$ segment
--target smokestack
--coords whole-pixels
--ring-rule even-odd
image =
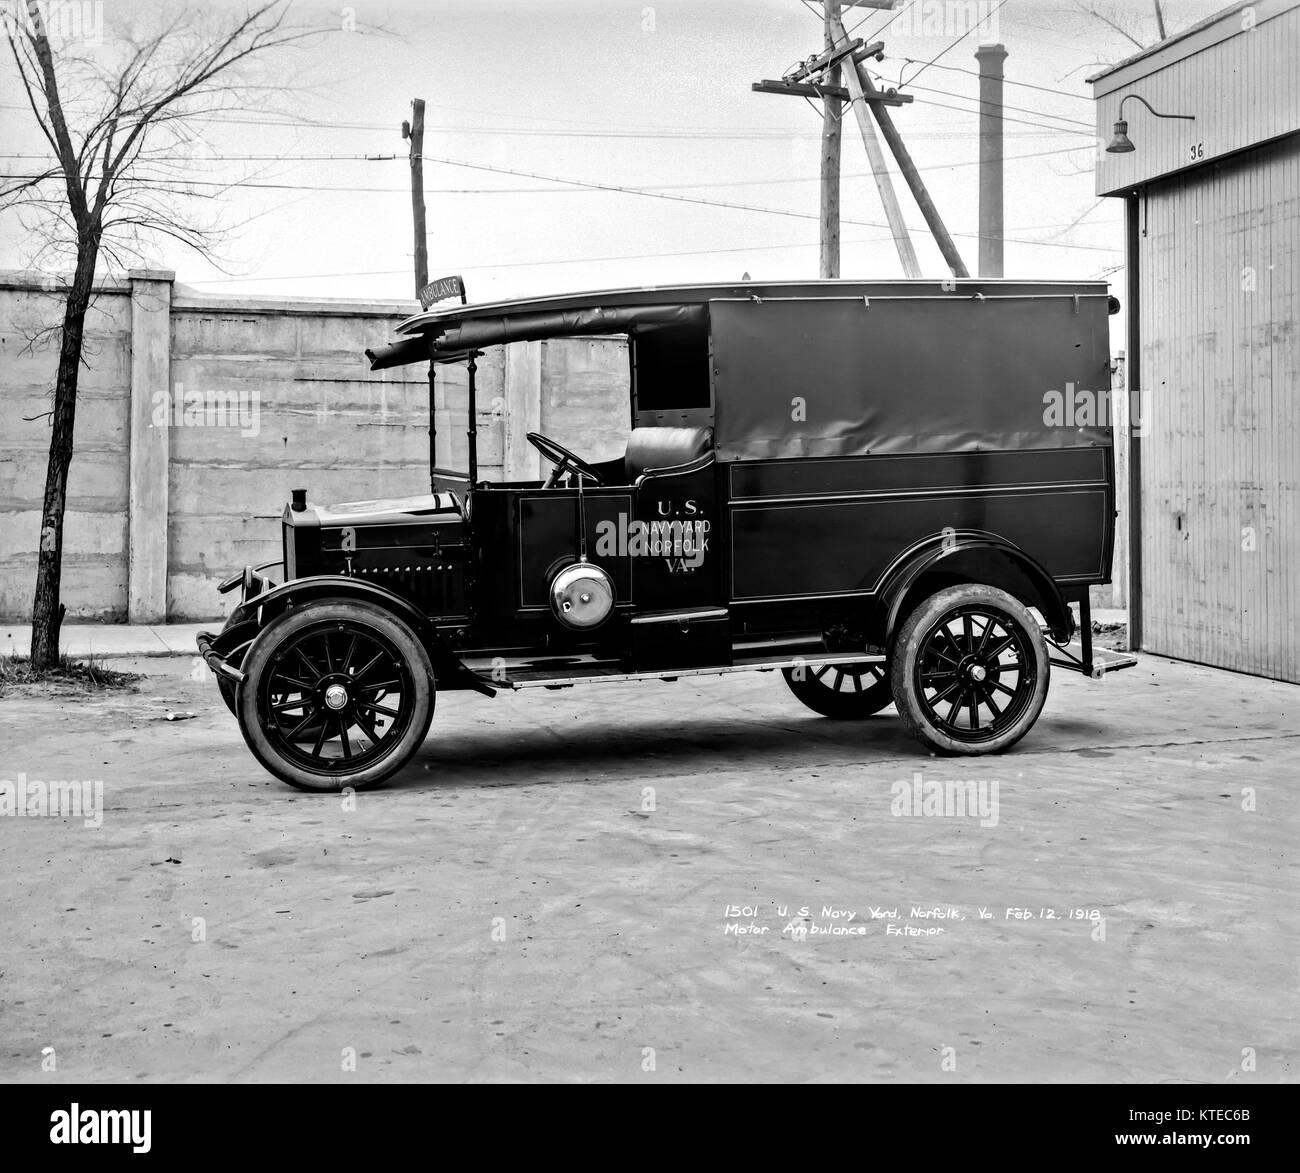
[[[978,273],[981,278],[1001,278],[1003,274],[1003,240],[1004,226],[1003,203],[1003,63],[1008,54],[1003,44],[981,45],[975,54],[979,66],[980,90],[979,187],[979,244]]]

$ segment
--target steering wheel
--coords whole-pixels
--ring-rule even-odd
[[[598,485],[603,483],[601,476],[591,465],[555,441],[535,432],[528,432],[526,438],[541,454],[555,464],[543,487],[548,489],[554,487],[566,472],[573,471]]]

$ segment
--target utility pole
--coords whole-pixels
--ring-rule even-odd
[[[423,178],[424,100],[417,98],[412,101],[412,120],[402,122],[402,138],[409,140],[414,242],[414,283],[416,298],[424,305],[422,291],[428,283],[427,241]],[[436,362],[431,359],[428,369],[429,394],[428,417],[430,492],[437,492]]]
[[[1008,54],[1003,44],[980,45],[975,55],[979,67],[980,85],[979,144],[979,243],[978,272],[981,278],[1001,278],[1004,274],[1004,240],[1003,171],[1004,143],[1002,110],[1004,62]]]
[[[969,274],[918,171],[885,103],[879,100],[881,95],[870,78],[864,62],[854,62],[851,57],[849,67],[855,70],[864,93],[864,98],[869,104],[884,137],[912,194],[926,221],[944,258],[956,278],[967,278]],[[836,34],[841,41],[847,42],[848,38],[841,21],[836,17]]]
[[[840,274],[841,238],[840,209],[840,186],[842,141],[841,124],[841,99],[828,94],[822,97],[823,113],[820,170],[820,277],[825,278],[838,278]],[[832,49],[835,37],[834,26],[839,23],[840,0],[824,0],[824,48]],[[828,73],[828,84],[837,87],[840,83],[840,66],[837,61]]]
[[[823,102],[821,241],[822,277],[838,275],[839,236],[838,189],[838,142],[833,156],[827,151],[829,102],[851,102],[857,110],[865,146],[904,270],[912,278],[920,275],[915,256],[876,138],[865,111],[868,106],[953,276],[966,279],[969,274],[887,108],[912,103],[913,97],[890,88],[882,91],[874,85],[864,63],[866,58],[884,59],[884,43],[877,41],[865,46],[861,38],[849,39],[839,11],[846,5],[889,9],[895,0],[825,0],[824,19],[829,41],[824,51],[790,68],[780,80],[766,79],[751,84],[752,91],[806,98],[820,98]],[[848,88],[831,81],[833,68],[843,69]],[[828,272],[829,242],[833,233],[835,269]],[[828,193],[834,191],[836,207],[832,218]]]
[[[423,150],[425,101],[419,98],[412,100],[412,120],[402,124],[403,139],[409,139],[414,235],[414,282],[417,299],[421,290],[428,282],[426,215],[423,184]]]

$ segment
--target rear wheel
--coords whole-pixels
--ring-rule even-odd
[[[253,754],[274,775],[298,789],[324,791],[377,786],[402,768],[423,741],[431,720],[435,696],[434,673],[426,650],[410,628],[384,610],[345,600],[320,600],[285,613],[263,629],[244,656],[242,667],[246,677],[236,696],[241,730]]]
[[[924,744],[941,752],[969,756],[1006,750],[1026,734],[1038,718],[1047,695],[1050,670],[1045,641],[1029,610],[1009,593],[986,585],[964,584],[944,589],[921,603],[907,618],[895,639],[890,681],[898,712],[906,728]]]
[[[783,669],[783,675],[792,693],[809,708],[829,718],[840,720],[864,719],[875,714],[892,703],[888,665],[880,661],[829,665],[809,665]]]

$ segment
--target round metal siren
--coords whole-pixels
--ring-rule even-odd
[[[587,562],[577,562],[560,569],[552,581],[550,593],[552,609],[560,622],[570,628],[582,630],[597,627],[607,619],[614,605],[614,586],[608,574],[599,567]]]

